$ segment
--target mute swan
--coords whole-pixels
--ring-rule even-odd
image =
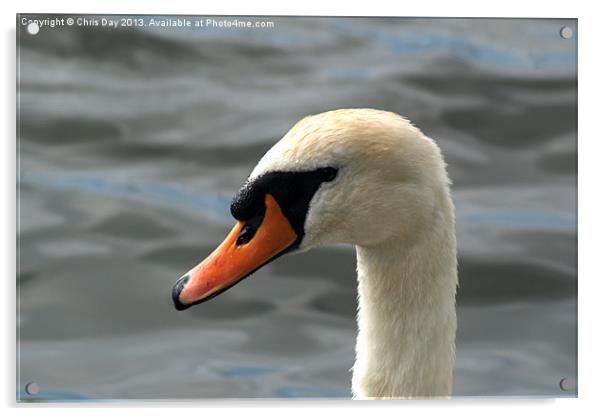
[[[455,352],[457,267],[454,210],[444,161],[437,145],[407,120],[394,113],[371,109],[341,109],[303,118],[263,156],[231,203],[231,212],[237,223],[221,245],[208,257],[176,282],[172,294],[175,306],[179,311],[214,297],[276,258],[288,252],[300,252],[331,243],[355,244],[357,257],[358,301],[356,359],[353,369],[352,388],[354,398],[409,398],[450,396]]]

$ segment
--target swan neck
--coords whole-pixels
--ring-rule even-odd
[[[415,242],[395,241],[372,247],[357,246],[358,292],[359,299],[358,318],[358,335],[353,380],[353,395],[358,398],[387,397],[446,397],[451,394],[452,372],[454,362],[456,322],[455,297],[457,281],[455,236],[452,225],[448,229],[442,228]]]

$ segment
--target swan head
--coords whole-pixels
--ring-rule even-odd
[[[439,215],[439,206],[447,198],[448,182],[444,163],[437,145],[403,117],[390,112],[370,109],[346,109],[332,111],[303,118],[262,157],[232,202],[231,211],[237,223],[221,245],[207,258],[177,281],[172,293],[176,308],[180,310],[209,299],[229,288],[261,267],[285,253],[305,251],[321,245],[336,243],[345,243],[363,246],[376,246],[393,239],[408,241],[418,237],[424,229],[432,226],[433,215]]]

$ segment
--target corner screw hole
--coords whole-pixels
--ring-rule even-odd
[[[40,29],[39,25],[35,22],[30,22],[27,26],[27,32],[32,35],[36,35],[38,33]]]
[[[563,26],[560,30],[560,36],[564,39],[571,39],[573,36],[573,32],[572,28],[567,26]]]
[[[559,388],[563,391],[574,391],[576,387],[573,379],[571,378],[562,378],[559,382]]]
[[[28,395],[37,395],[39,392],[39,388],[38,384],[34,382],[30,382],[25,386],[25,390]]]

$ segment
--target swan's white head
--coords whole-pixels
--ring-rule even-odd
[[[410,237],[432,217],[438,194],[447,188],[447,179],[441,154],[436,144],[408,121],[395,113],[370,109],[343,109],[306,117],[298,122],[280,141],[267,152],[251,173],[249,181],[273,171],[294,172],[312,171],[324,167],[332,167],[338,170],[334,180],[322,183],[311,200],[305,223],[305,235],[299,249],[308,249],[322,244],[347,243],[358,245],[374,245],[388,239]]]
[[[432,225],[434,216],[440,215],[439,205],[447,200],[448,184],[443,159],[436,144],[408,121],[395,113],[369,109],[347,109],[328,112],[303,118],[277,143],[261,159],[233,201],[232,212],[238,223],[220,247],[204,261],[177,282],[173,294],[176,307],[182,309],[210,298],[230,287],[273,259],[286,252],[307,250],[320,245],[334,243],[348,243],[363,246],[373,246],[395,239],[410,240]]]

